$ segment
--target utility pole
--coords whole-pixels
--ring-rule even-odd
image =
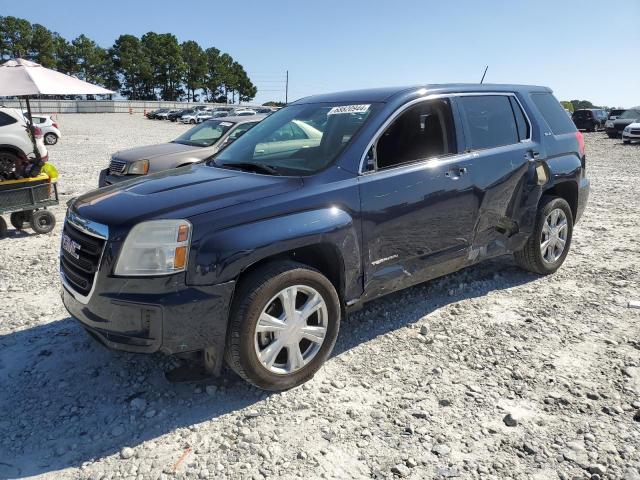
[[[288,70],[286,70],[286,80],[285,97],[285,105],[289,104],[288,103],[288,87],[289,81]]]

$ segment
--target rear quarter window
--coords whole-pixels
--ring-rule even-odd
[[[0,112],[0,126],[5,126],[13,124],[17,122],[17,120],[13,117],[3,112]]]
[[[558,135],[575,132],[576,128],[575,126],[560,104],[552,94],[548,93],[534,93],[530,95],[532,100],[546,121],[553,134]]]

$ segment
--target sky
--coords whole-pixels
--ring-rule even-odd
[[[587,99],[598,105],[627,107],[640,104],[640,0],[421,0],[323,0],[314,2],[302,0],[244,0],[240,2],[140,0],[93,2],[89,0],[59,0],[44,8],[32,2],[0,1],[0,15],[13,15],[43,25],[70,40],[83,33],[108,48],[120,34],[142,35],[148,31],[175,33],[179,41],[196,40],[204,49],[213,46],[228,53],[244,66],[259,91],[255,101],[285,100],[285,72],[289,70],[289,101],[317,93],[373,87],[435,83],[479,82],[485,66],[490,66],[484,83],[521,83],[550,86],[560,100]]]

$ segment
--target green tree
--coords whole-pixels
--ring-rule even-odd
[[[3,59],[12,58],[27,57],[31,46],[32,30],[31,24],[26,20],[10,16],[5,17],[0,17],[0,42],[2,50],[1,53]]]
[[[204,87],[208,71],[207,56],[201,47],[194,41],[187,41],[182,43],[181,48],[181,52],[182,58],[185,64],[184,82],[187,90],[187,99],[195,102],[196,98],[195,91]]]
[[[83,33],[71,42],[72,47],[71,54],[73,58],[74,68],[74,72],[77,77],[88,82],[104,85],[108,74],[106,67],[109,65],[107,51],[99,46],[92,40],[86,37]]]
[[[153,70],[140,40],[136,37],[132,35],[120,35],[109,52],[112,63],[117,74],[121,93],[128,98],[133,99],[157,99],[153,90]]]
[[[562,101],[560,102],[563,107],[571,112],[575,111],[574,110],[573,104],[569,101]]]
[[[181,86],[185,69],[185,65],[182,57],[181,50],[176,37],[172,34],[167,33],[163,34],[158,34],[154,32],[147,32],[141,39],[145,52],[154,73],[154,78],[153,87],[159,89],[161,99],[173,101],[178,100],[183,93]]]
[[[32,27],[31,40],[28,55],[29,58],[45,67],[54,69],[57,68],[56,47],[55,38],[53,33],[45,27],[39,24],[34,24]]]
[[[207,71],[205,77],[203,88],[205,92],[208,101],[216,101],[222,87],[220,69],[221,59],[220,61],[221,51],[214,47],[210,47],[205,50],[207,66]]]
[[[573,106],[573,110],[586,109],[590,108],[594,108],[594,106],[590,101],[582,100],[571,100],[570,102]]]

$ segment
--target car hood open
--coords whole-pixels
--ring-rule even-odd
[[[302,186],[301,178],[264,175],[212,167],[198,164],[164,171],[89,192],[75,199],[70,206],[73,212],[83,218],[95,221],[110,226],[131,226],[142,221],[163,218],[187,218],[234,205],[258,200],[297,189]]]
[[[150,159],[161,156],[184,152],[191,150],[203,148],[197,146],[187,145],[176,143],[164,143],[162,144],[150,145],[123,150],[116,152],[113,157],[126,162],[131,162],[143,159]]]

